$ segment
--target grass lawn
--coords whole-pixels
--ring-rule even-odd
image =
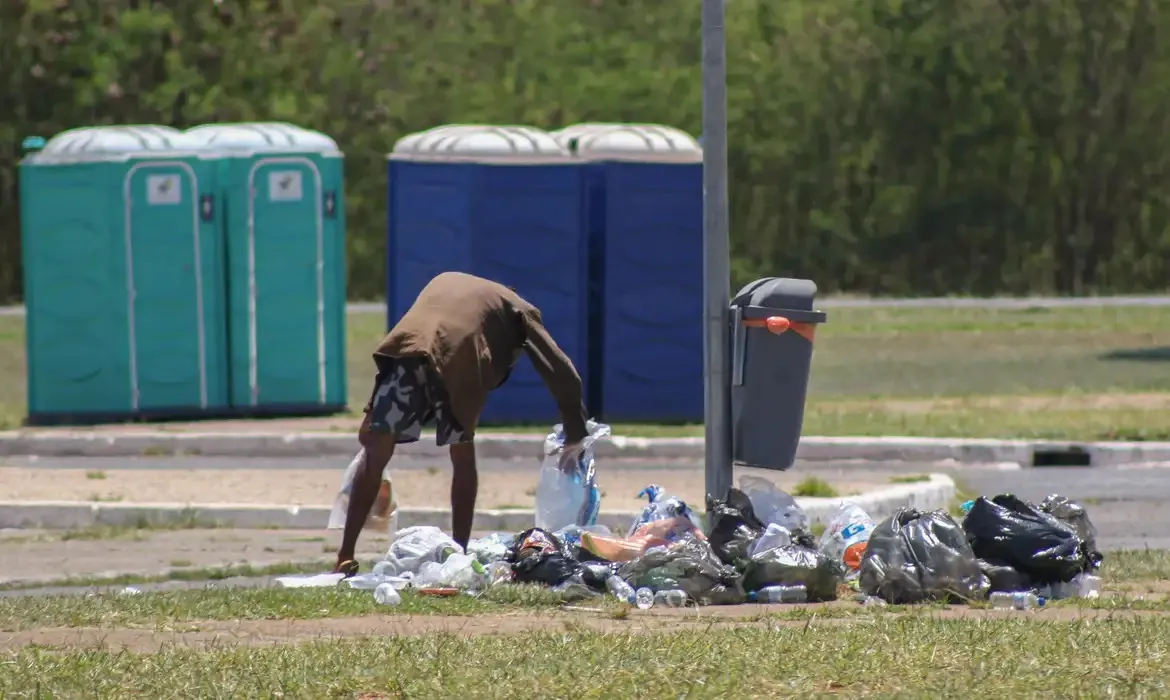
[[[806,435],[889,435],[1046,438],[1084,440],[1107,439],[1170,439],[1170,307],[1091,307],[1044,309],[913,309],[879,308],[833,309],[818,336],[804,431]],[[0,426],[15,427],[24,415],[23,318],[0,316]],[[370,352],[383,333],[384,318],[378,314],[356,314],[349,316],[349,379],[351,406],[358,408],[365,402],[372,377]],[[618,434],[652,436],[701,435],[701,426],[615,425]]]
[[[1166,601],[1170,556],[1164,552],[1127,552],[1106,556],[1107,595],[1096,601],[1062,601],[1037,612],[991,611],[985,606],[914,606],[864,607],[848,601],[822,606],[730,607],[632,613],[615,603],[589,603],[561,611],[550,592],[526,587],[501,587],[483,598],[434,599],[408,594],[397,608],[375,607],[369,593],[340,590],[213,590],[119,596],[0,599],[0,696],[191,697],[556,697],[597,698],[760,697],[826,695],[856,697],[1144,697],[1170,694],[1170,608]],[[1141,599],[1133,593],[1144,588],[1159,592]]]

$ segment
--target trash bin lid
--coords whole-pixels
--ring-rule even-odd
[[[182,132],[171,127],[156,125],[122,125],[118,126],[98,126],[77,128],[65,131],[49,139],[41,149],[26,156],[27,162],[60,164],[82,162],[120,161],[142,156],[155,157],[174,154],[187,150],[181,139]]]
[[[685,132],[672,127],[652,124],[615,124],[593,123],[569,126],[553,135],[559,142],[580,158],[591,160],[611,160],[640,162],[699,163],[703,160],[702,148],[696,140]]]
[[[793,322],[823,323],[826,319],[824,312],[814,310],[813,305],[817,291],[816,285],[812,280],[770,277],[757,280],[743,287],[732,299],[731,306],[744,308],[745,317],[765,317],[771,311],[780,311]]]
[[[183,142],[190,147],[201,151],[243,156],[259,153],[314,153],[328,155],[340,155],[340,150],[336,142],[325,134],[282,122],[257,122],[253,123],[225,123],[201,125],[183,132]]]
[[[518,126],[470,125],[447,125],[409,135],[399,140],[388,158],[394,160],[488,162],[528,163],[537,162],[566,161],[570,155],[549,133],[530,127]]]

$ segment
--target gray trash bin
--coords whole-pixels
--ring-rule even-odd
[[[780,470],[788,469],[794,462],[801,431],[810,371],[816,325],[826,322],[826,314],[812,309],[818,287],[810,280],[779,278],[764,278],[747,285],[732,299],[731,312],[732,329],[731,408],[733,461],[741,465]]]

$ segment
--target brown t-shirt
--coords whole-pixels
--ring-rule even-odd
[[[504,285],[463,273],[447,272],[434,277],[424,288],[414,303],[376,349],[374,355],[393,358],[422,356],[428,359],[443,382],[454,416],[466,431],[475,431],[488,394],[506,380],[521,352],[525,350],[558,404],[568,443],[577,442],[586,436],[586,415],[582,398],[582,382],[572,363],[544,328],[539,310]]]

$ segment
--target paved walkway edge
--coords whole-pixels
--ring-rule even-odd
[[[204,505],[63,502],[0,502],[0,529],[78,529],[97,526],[141,526],[187,523],[246,529],[325,529],[331,507],[234,504],[212,504]],[[843,501],[857,503],[876,520],[884,518],[903,506],[925,510],[946,509],[955,497],[955,483],[946,475],[931,475],[927,481],[897,485],[846,498],[797,498],[813,523],[828,524]],[[476,512],[475,529],[483,531],[519,532],[534,525],[533,510],[481,510]],[[437,526],[447,530],[450,526],[450,510],[442,508],[402,508],[399,513],[398,528],[423,525]],[[634,512],[602,511],[598,522],[617,532],[624,532],[639,513]]]
[[[119,457],[180,455],[217,457],[352,456],[359,449],[355,436],[348,433],[174,433],[129,430],[118,434],[80,431],[44,432],[18,431],[0,432],[0,456],[88,457],[93,456]],[[1104,466],[1128,463],[1170,461],[1170,442],[1076,442],[893,437],[809,437],[802,438],[796,457],[805,461],[841,461],[845,460],[986,463],[1013,462],[1028,467],[1044,462],[1046,454],[1073,466]],[[615,436],[596,446],[599,458],[702,459],[705,455],[703,438],[641,438]],[[484,458],[539,460],[543,443],[543,435],[494,433],[477,436],[477,452]],[[401,447],[403,453],[424,457],[446,458],[447,450],[425,440]]]

